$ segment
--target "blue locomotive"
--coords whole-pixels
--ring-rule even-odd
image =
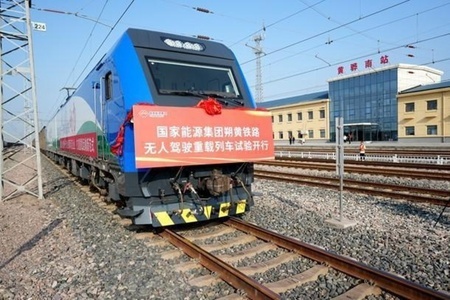
[[[42,131],[46,143],[41,143],[47,155],[106,196],[107,200],[116,203],[119,216],[133,219],[133,224],[148,224],[157,227],[201,221],[241,214],[248,210],[254,203],[251,186],[253,179],[253,161],[273,159],[274,151],[270,111],[257,109],[241,70],[233,53],[222,44],[201,39],[139,29],[128,29],[110,51],[103,57],[71,96],[66,101]]]

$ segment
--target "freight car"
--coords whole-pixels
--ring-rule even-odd
[[[273,159],[274,151],[270,112],[257,108],[233,52],[221,43],[166,33],[130,28],[122,36],[115,45],[98,63],[41,132],[46,144],[41,143],[46,154],[56,162],[66,167],[73,174],[105,195],[107,200],[116,203],[120,217],[131,218],[134,224],[148,224],[157,227],[201,221],[242,214],[254,204],[252,190],[254,161]]]

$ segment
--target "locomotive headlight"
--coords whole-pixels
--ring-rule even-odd
[[[181,41],[177,40],[175,40],[173,44],[175,46],[173,47],[179,48],[183,48],[183,43]]]
[[[205,46],[199,43],[189,42],[187,41],[175,40],[168,38],[166,38],[163,40],[165,44],[171,47],[189,50],[198,51],[203,51],[205,48]]]
[[[194,50],[194,45],[192,43],[188,42],[184,42],[183,44],[183,48],[189,50]]]
[[[174,41],[170,39],[166,39],[165,38],[164,43],[171,47],[174,47]]]
[[[193,45],[193,50],[198,51],[203,51],[204,49],[204,48],[201,44],[195,43]]]

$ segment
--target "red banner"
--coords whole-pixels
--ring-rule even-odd
[[[228,163],[274,159],[274,148],[271,115],[270,111],[229,109],[222,109],[221,114],[209,115],[202,108],[153,106],[143,105],[134,105],[133,110],[133,117],[135,140],[136,168],[162,167],[207,164]]]
[[[60,141],[60,149],[66,151],[77,154],[93,157],[97,157],[97,142],[96,133],[84,133],[86,134],[81,134],[73,136],[61,138]]]

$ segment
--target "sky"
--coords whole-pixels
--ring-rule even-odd
[[[443,71],[442,80],[450,80],[450,0],[387,0],[381,1],[359,0],[248,0],[207,1],[203,0],[67,0],[61,1],[33,0],[31,12],[32,22],[45,23],[46,31],[32,31],[39,120],[43,127],[64,101],[67,95],[66,87],[77,87],[87,74],[128,28],[138,28],[191,36],[206,36],[229,47],[237,57],[254,97],[257,74],[255,48],[255,37],[261,37],[261,76],[263,101],[273,100],[327,90],[328,86],[327,80],[338,76],[340,71],[346,74],[365,70],[369,60],[373,68],[402,63],[428,66]]]

